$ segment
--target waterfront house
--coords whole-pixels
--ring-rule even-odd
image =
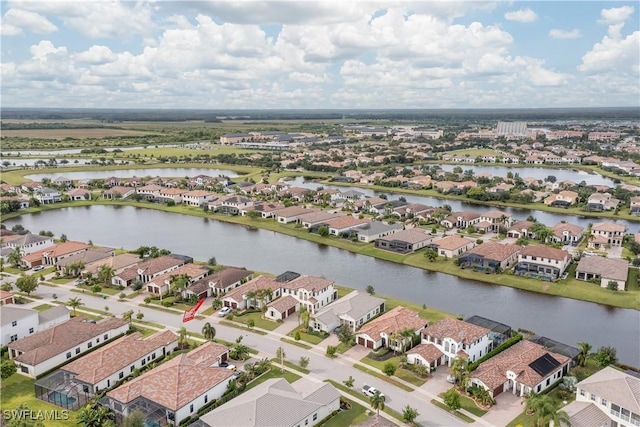
[[[276,217],[277,222],[285,224],[298,221],[298,217],[304,214],[310,213],[315,211],[312,209],[308,209],[301,206],[291,206],[287,207],[273,211],[272,216]]]
[[[18,366],[18,372],[27,376],[34,378],[88,351],[93,347],[125,333],[129,327],[128,322],[122,319],[111,317],[98,321],[86,319],[82,317],[75,317],[36,333],[8,344],[8,351],[10,359],[14,360]]]
[[[605,247],[618,247],[622,245],[626,231],[626,225],[610,222],[600,222],[592,225],[591,230],[591,236],[589,239],[589,247],[597,249]]]
[[[622,259],[606,258],[598,256],[583,256],[577,266],[575,275],[576,279],[586,281],[596,281],[602,288],[608,288],[611,282],[615,283],[617,290],[625,290],[628,277],[629,265],[628,261]]]
[[[106,247],[94,247],[87,250],[59,260],[56,265],[56,269],[61,272],[65,272],[69,266],[78,265],[77,263],[81,263],[83,266],[111,257],[115,256],[115,249]],[[77,271],[78,275],[82,271]]]
[[[140,262],[141,258],[137,254],[124,253],[122,254],[113,256],[88,263],[86,263],[82,273],[83,276],[87,275],[90,271],[94,276],[102,266],[107,266],[113,269],[115,275],[119,274],[126,269]]]
[[[36,235],[37,234],[28,233],[23,235],[17,234],[9,236],[2,236],[2,245],[10,248],[14,251],[17,247],[22,255],[30,254],[55,245],[53,237]]]
[[[278,202],[269,202],[255,201],[252,205],[245,208],[241,210],[241,214],[245,216],[252,210],[256,211],[260,213],[262,218],[269,218],[274,216],[274,212],[285,207],[282,203]]]
[[[473,240],[455,235],[444,237],[438,240],[434,240],[429,246],[437,251],[439,256],[443,256],[449,258],[454,258],[473,248],[477,244]]]
[[[508,229],[507,233],[507,237],[517,239],[522,238],[526,238],[531,239],[535,238],[535,234],[529,230],[533,227],[535,223],[530,221],[520,221],[515,223]]]
[[[228,384],[233,378],[233,371],[219,366],[219,362],[227,361],[229,348],[223,345],[211,342],[206,342],[194,350],[179,355],[134,379],[108,392],[99,402],[116,413],[116,422],[131,414],[136,409],[142,411],[149,425],[180,424],[182,420],[197,413],[198,409],[210,402],[221,397],[227,389]]]
[[[434,239],[422,229],[412,228],[393,233],[393,234],[382,237],[375,240],[375,247],[381,249],[401,253],[408,253],[413,252],[426,246]]]
[[[608,366],[576,384],[576,400],[563,408],[567,414],[572,427],[613,426],[640,425],[640,378],[612,367]]]
[[[235,425],[247,427],[277,426],[282,427],[315,426],[339,410],[341,394],[333,385],[326,383],[315,383],[310,386],[297,381],[291,384],[282,378],[270,379],[200,417],[201,427],[215,427],[229,424],[229,420],[234,420]]]
[[[5,346],[13,342],[68,320],[70,317],[69,310],[63,306],[56,306],[40,312],[34,309],[19,307],[12,303],[4,302],[0,315],[1,319],[0,326],[0,346]],[[6,294],[10,294],[9,297],[13,300],[13,293],[1,291]],[[10,306],[5,306],[5,304],[10,304]]]
[[[136,193],[136,189],[133,187],[119,186],[115,186],[105,190],[102,194],[103,198],[108,199],[125,199]]]
[[[74,201],[90,200],[91,198],[91,192],[85,189],[81,188],[76,188],[70,190],[66,192],[66,194],[69,198],[69,200]]]
[[[431,325],[422,330],[422,344],[426,344],[430,343],[437,347],[444,355],[442,363],[451,366],[454,359],[458,357],[467,358],[470,362],[474,362],[489,352],[492,345],[490,337],[491,331],[486,328],[452,318],[445,318]]]
[[[337,218],[344,217],[345,215],[344,213],[335,211],[335,212],[316,210],[302,215],[297,217],[297,222],[301,224],[305,229],[314,228],[317,230],[318,226],[324,225],[327,221]]]
[[[572,260],[569,252],[544,245],[535,245],[523,248],[518,255],[518,262],[515,268],[515,274],[540,277],[546,280],[556,280],[562,276]]]
[[[400,306],[398,306],[363,325],[358,331],[356,335],[356,343],[365,347],[375,350],[382,347],[386,347],[395,350],[403,351],[408,345],[410,348],[412,341],[412,336],[400,334],[410,332],[417,335],[427,326],[428,321],[419,317],[419,312]]]
[[[141,196],[146,199],[154,199],[158,196],[161,191],[166,188],[162,186],[157,184],[149,184],[139,187],[135,187],[135,192]]]
[[[357,227],[351,231],[357,236],[358,241],[369,243],[382,238],[401,231],[404,227],[400,224],[387,224],[380,221],[373,221]]]
[[[379,314],[384,312],[385,308],[385,300],[365,293],[361,293],[357,291],[352,292],[317,311],[313,316],[310,326],[317,331],[330,332],[334,330],[338,326],[350,328],[354,332],[363,324]]]
[[[378,197],[366,197],[366,198],[354,201],[351,201],[348,203],[352,203],[352,208],[355,213],[362,212],[368,213],[372,206],[380,204],[385,202],[385,199]],[[345,200],[350,200],[349,198]]]
[[[32,267],[36,265],[56,265],[61,260],[91,249],[91,246],[82,242],[72,241],[68,241],[34,252],[22,258],[23,264],[30,265]]]
[[[176,269],[188,263],[183,259],[169,255],[167,255],[147,260],[126,269],[112,278],[112,283],[115,285],[128,286],[136,279],[143,283],[147,283],[154,278]]]
[[[455,227],[462,230],[474,225],[482,221],[481,215],[475,212],[469,212],[468,211],[454,214],[447,218],[453,225]]]
[[[595,211],[597,212],[615,210],[618,206],[621,200],[614,198],[610,193],[594,193],[589,196],[587,203],[587,211]]]
[[[491,343],[490,350],[492,350],[501,344],[512,336],[512,328],[505,324],[477,315],[473,315],[464,320],[465,322],[491,330],[489,336]]]
[[[209,274],[210,270],[204,266],[190,263],[178,267],[160,275],[154,277],[146,283],[146,290],[150,293],[157,295],[164,295],[168,293],[174,284],[175,279],[182,278],[186,280],[183,284],[183,291],[186,290],[187,286],[203,278]]]
[[[207,191],[203,190],[192,190],[182,194],[182,202],[186,205],[200,207],[206,205],[209,201],[214,199],[215,195]]]
[[[577,192],[566,190],[564,190],[557,193],[558,194],[553,194],[544,199],[544,204],[553,207],[567,207],[576,204],[579,198],[579,194]]]
[[[35,190],[33,196],[37,200],[42,204],[49,204],[54,203],[61,202],[61,195],[59,191],[51,188],[44,187],[43,189]]]
[[[539,393],[551,387],[568,372],[571,359],[563,355],[551,352],[540,345],[527,340],[523,340],[482,363],[470,375],[470,383],[483,388],[489,392],[493,398],[503,392],[510,392],[517,396],[522,397],[529,393]]]
[[[205,277],[190,284],[183,293],[183,297],[187,298],[191,295],[195,295],[199,298],[214,296],[220,296],[237,287],[249,280],[253,277],[253,272],[243,268],[233,267],[229,266],[215,273]]]
[[[334,281],[320,277],[309,276],[291,272],[287,272],[275,278],[277,282],[281,283],[281,292],[283,297],[287,296],[291,296],[295,298],[299,304],[295,307],[303,306],[313,315],[321,308],[335,300],[337,293],[334,288]],[[269,308],[266,314],[269,318]]]
[[[640,196],[635,196],[630,198],[630,214],[635,215],[639,215],[640,213]]]
[[[241,310],[252,307],[260,308],[267,303],[281,295],[281,283],[274,278],[260,275],[237,287],[227,292],[222,299],[223,306]]]
[[[118,177],[108,177],[103,180],[104,186],[107,187],[112,188],[110,187],[120,186],[122,182],[122,179]]]
[[[176,204],[182,203],[182,195],[188,193],[188,191],[183,189],[177,188],[164,188],[157,193],[156,198],[157,199],[164,202],[168,202],[172,201]]]
[[[407,358],[407,363],[415,365],[425,365],[429,371],[443,364],[444,353],[433,344],[429,343],[424,343],[416,346],[406,352]]]
[[[459,257],[459,267],[468,268],[493,273],[507,270],[517,263],[518,257],[518,253],[522,250],[522,246],[496,242],[485,242],[480,245],[471,249]]]
[[[106,390],[113,387],[119,382],[133,375],[136,370],[144,368],[147,364],[156,362],[172,352],[178,346],[178,338],[176,334],[164,329],[144,339],[140,332],[136,332],[117,339],[65,365],[58,370],[35,382],[36,398],[70,409],[77,409],[82,406],[95,394],[102,390]],[[65,395],[64,399],[59,398],[61,394]]]
[[[369,218],[361,218],[350,216],[344,216],[335,218],[325,221],[324,224],[328,227],[329,235],[348,237],[350,231],[358,227],[371,222],[372,220]]]
[[[581,240],[583,235],[584,228],[580,226],[574,224],[566,223],[557,223],[552,229],[552,234],[549,238],[550,241],[556,243],[560,243],[564,245],[568,245],[577,246]]]

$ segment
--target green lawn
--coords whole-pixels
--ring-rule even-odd
[[[461,395],[460,403],[462,408],[476,416],[481,417],[486,414],[486,411],[478,407],[472,399],[466,396]]]
[[[301,378],[301,376],[286,370],[282,373],[279,367],[272,365],[270,370],[248,384],[245,390],[245,392],[270,379],[275,378],[284,378],[290,383],[294,382]]]
[[[292,337],[295,337],[296,331],[299,332],[300,338],[300,340],[307,342],[311,344],[316,345],[320,343],[330,335],[323,336],[315,334],[311,334],[306,332],[299,331],[299,330],[296,326],[288,335]]]
[[[235,315],[233,319],[235,321],[246,324],[249,320],[253,320],[256,324],[253,326],[270,331],[275,329],[280,325],[278,322],[263,318],[262,312],[252,312],[247,314],[239,315]]]
[[[56,421],[56,426],[65,427],[78,426],[77,421],[76,412],[64,410],[57,406],[47,403],[35,398],[34,393],[34,380],[16,373],[9,378],[2,381],[2,399],[0,399],[0,408],[2,411],[15,409],[21,404],[26,404],[31,411],[46,411],[49,413],[56,411],[60,418],[64,418],[65,413],[69,415],[69,419]],[[51,425],[48,421],[45,425]]]
[[[4,272],[15,274],[19,274],[18,275],[25,272],[25,270],[22,270],[19,268],[7,266],[4,266],[3,269]]]
[[[289,368],[292,369],[296,370],[305,374],[309,374],[310,372],[309,370],[298,365],[292,362],[285,359],[284,361],[284,365]],[[271,365],[278,368],[276,369],[280,369],[280,359],[276,358],[274,358],[270,360],[274,363]]]
[[[394,379],[390,377],[385,374],[380,373],[377,371],[363,366],[358,364],[354,364],[353,367],[376,377],[397,387],[398,387],[407,392],[411,392],[415,390],[414,389],[405,385]]]
[[[345,427],[359,424],[369,418],[366,412],[367,410],[365,407],[349,399],[345,398],[351,404],[351,409],[345,411],[341,411],[321,424],[318,425],[321,427]]]
[[[378,361],[370,358],[367,356],[360,360],[361,362],[382,370],[383,370],[385,364],[390,362],[398,367],[394,375],[396,377],[412,384],[418,387],[422,386],[427,380],[419,377],[409,370],[400,367],[400,356],[395,356],[387,360],[383,361]]]
[[[56,284],[65,284],[70,282],[75,279],[71,278],[62,277],[56,278],[55,277],[47,280],[50,282]]]
[[[306,349],[311,349],[312,347],[306,344],[300,342],[293,339],[283,338],[280,339],[280,340],[287,343]]]
[[[46,304],[43,304],[33,307],[36,311],[41,312],[47,310],[53,306],[49,304],[44,303]]]
[[[356,398],[366,402],[369,401],[369,398],[361,393],[351,388],[346,387],[345,385],[340,382],[329,379],[323,381],[330,383],[339,390],[340,390],[355,397]],[[386,406],[383,412],[395,418],[402,423],[404,423],[404,420],[402,414]]]
[[[452,414],[463,421],[467,423],[473,423],[474,421],[473,419],[457,411],[451,411],[448,406],[432,398],[431,403],[448,412]]]

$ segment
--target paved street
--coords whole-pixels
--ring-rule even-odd
[[[143,320],[163,325],[172,330],[176,331],[184,325],[188,331],[200,333],[206,321],[215,325],[217,338],[233,342],[239,335],[244,335],[243,343],[260,351],[258,357],[274,358],[279,346],[284,348],[287,360],[295,363],[303,356],[311,358],[308,368],[311,372],[305,377],[312,381],[322,381],[329,378],[340,383],[351,375],[355,380],[354,389],[358,390],[365,384],[372,385],[385,393],[387,406],[401,413],[404,407],[408,405],[419,410],[420,415],[416,421],[424,426],[456,426],[466,424],[447,412],[431,404],[430,400],[437,397],[437,395],[446,384],[440,384],[440,388],[430,387],[430,381],[411,392],[407,392],[375,377],[352,367],[362,357],[357,348],[332,360],[325,356],[326,346],[337,343],[337,339],[332,336],[309,350],[280,341],[298,322],[290,320],[276,330],[264,335],[219,324],[220,318],[215,314],[204,319],[195,319],[183,325],[181,313],[171,314],[139,305],[143,303],[144,296],[139,296],[131,300],[119,301],[116,295],[105,299],[87,292],[83,293],[72,292],[73,282],[63,285],[51,286],[41,285],[32,295],[43,298],[27,305],[32,306],[41,304],[47,300],[52,301],[54,292],[60,301],[66,301],[70,298],[79,297],[85,306],[104,311],[107,305],[111,314],[118,316],[131,309],[144,313]],[[490,426],[496,424],[474,417],[477,426]],[[210,306],[210,300],[203,305],[201,311]],[[362,404],[368,407],[368,400],[363,396]]]

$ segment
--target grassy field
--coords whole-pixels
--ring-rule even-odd
[[[130,136],[137,137],[149,135],[154,135],[159,134],[156,132],[110,128],[106,127],[104,128],[78,128],[56,129],[32,129],[10,130],[2,130],[3,137],[10,138],[52,139],[57,140],[61,140],[66,138],[83,139],[97,139],[113,137],[125,137]]]
[[[31,411],[45,411],[49,414],[57,414],[60,420],[43,422],[45,427],[53,426],[66,427],[78,426],[76,411],[67,411],[57,406],[44,402],[34,397],[34,380],[16,373],[9,378],[2,381],[0,408],[2,411],[15,409],[21,404],[25,404]]]

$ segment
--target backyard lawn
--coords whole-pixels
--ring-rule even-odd
[[[367,410],[365,407],[349,399],[344,398],[350,403],[351,407],[349,410],[341,411],[337,414],[318,426],[325,427],[344,427],[358,424],[369,418],[366,412]]]
[[[29,409],[33,411],[48,411],[42,413],[45,414],[55,416],[62,419],[55,421],[55,425],[63,427],[68,426],[77,426],[76,412],[68,411],[35,398],[34,393],[34,380],[19,374],[14,374],[9,378],[2,381],[2,388],[1,390],[2,398],[0,402],[0,408],[2,411],[15,409],[21,404],[26,404]],[[68,414],[68,419],[64,420],[65,414]],[[48,422],[44,425],[53,425]]]

